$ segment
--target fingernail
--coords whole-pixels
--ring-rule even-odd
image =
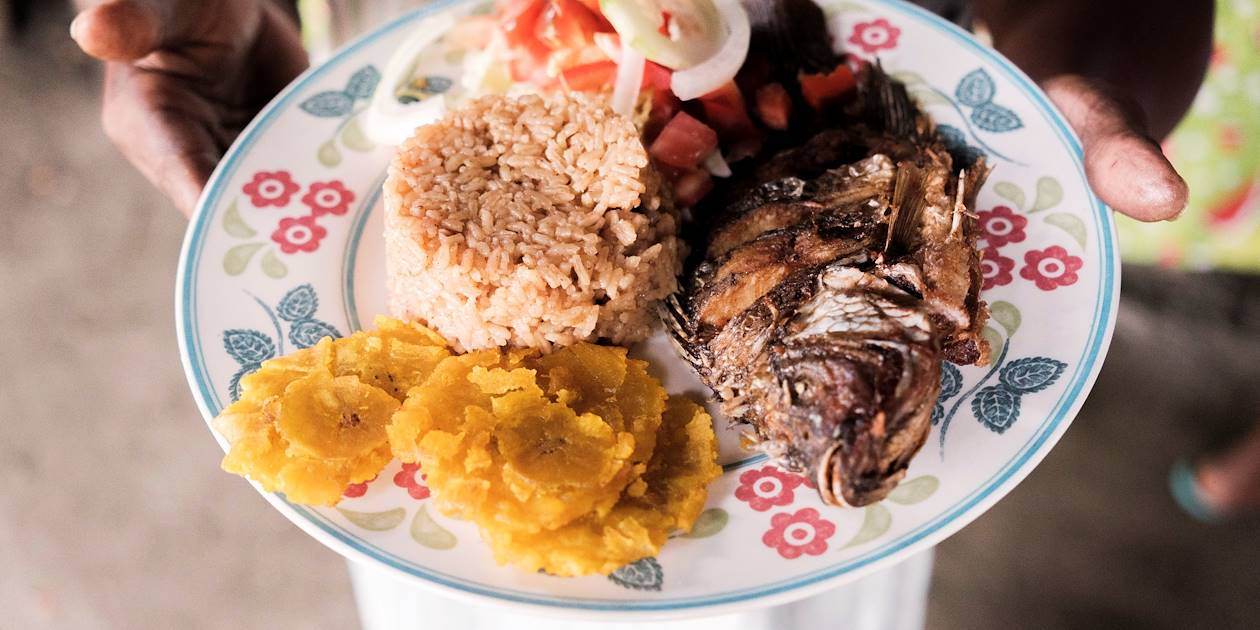
[[[83,13],[79,13],[72,21],[69,27],[69,31],[71,38],[77,41],[79,37],[82,26]]]

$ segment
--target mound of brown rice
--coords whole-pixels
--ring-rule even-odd
[[[507,345],[544,348],[600,338],[624,345],[646,337],[654,320],[653,303],[675,290],[683,252],[672,205],[662,200],[660,183],[631,120],[614,114],[601,97],[557,93],[550,96],[484,97],[446,115],[441,121],[422,127],[399,147],[384,184],[388,287],[391,311],[397,318],[422,321],[442,333],[459,350]]]

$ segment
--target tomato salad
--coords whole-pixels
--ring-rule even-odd
[[[828,71],[817,74],[798,72],[795,77],[776,77],[766,60],[750,53],[750,15],[739,0],[498,0],[491,14],[462,18],[450,31],[467,49],[481,51],[467,56],[461,83],[465,96],[531,91],[612,91],[610,104],[619,113],[636,118],[650,155],[671,184],[679,207],[692,207],[714,187],[713,177],[730,177],[732,164],[758,154],[770,134],[787,130],[805,107],[812,116],[849,98],[855,90],[854,59],[844,60]],[[441,102],[437,106],[419,107],[396,127],[411,128],[443,113]]]

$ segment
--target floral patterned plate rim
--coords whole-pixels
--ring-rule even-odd
[[[985,294],[994,314],[986,334],[995,349],[993,365],[985,368],[945,366],[931,434],[900,487],[883,503],[856,510],[821,506],[809,479],[780,469],[738,447],[737,433],[718,423],[725,474],[711,485],[709,503],[693,532],[671,541],[657,558],[644,558],[606,577],[571,579],[534,575],[496,566],[472,527],[436,512],[419,466],[393,463],[374,480],[350,486],[336,509],[289,504],[281,495],[262,493],[269,502],[306,532],[341,554],[458,597],[561,614],[672,617],[719,613],[786,602],[844,583],[928,548],[982,514],[1032,470],[1066,430],[1095,380],[1113,331],[1119,280],[1114,231],[1108,209],[1087,189],[1078,140],[1027,76],[961,30],[901,0],[822,0],[835,42],[849,52],[879,59],[931,114],[955,149],[987,155],[997,168],[980,195],[979,223],[983,233]],[[242,133],[210,180],[185,238],[177,279],[176,319],[181,355],[193,394],[207,422],[235,396],[238,379],[263,361],[328,335],[345,335],[385,309],[379,188],[390,153],[363,134],[361,114],[392,51],[415,29],[447,29],[457,13],[477,9],[483,0],[445,0],[417,10],[354,42],[294,81]],[[405,98],[420,99],[459,88],[456,73],[465,50],[441,37],[421,54]],[[634,350],[653,359],[670,393],[698,395],[704,390],[659,335]]]

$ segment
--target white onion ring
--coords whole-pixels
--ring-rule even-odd
[[[446,14],[426,20],[417,25],[409,39],[392,55],[372,96],[364,116],[363,125],[365,135],[378,144],[387,145],[396,145],[413,135],[415,128],[435,121],[446,113],[446,95],[438,94],[422,101],[407,104],[399,103],[394,93],[402,83],[410,78],[421,52],[456,24],[456,15]]]
[[[624,116],[632,116],[641,87],[646,60],[642,54],[628,46],[623,46],[620,54],[611,103],[611,107],[615,112]]]
[[[747,56],[750,38],[750,26],[747,13],[738,0],[718,0],[717,7],[728,32],[725,40],[717,52],[707,59],[692,67],[674,72],[671,81],[671,89],[680,100],[691,100],[712,92],[734,78]]]
[[[703,162],[704,168],[713,176],[722,178],[726,178],[732,176],[732,171],[719,150],[715,149]]]

